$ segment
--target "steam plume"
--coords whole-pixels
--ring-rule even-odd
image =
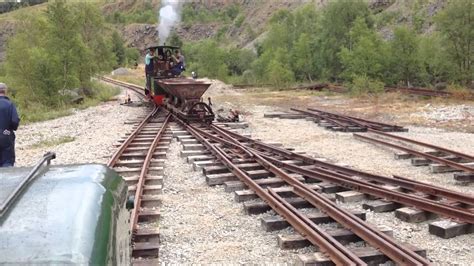
[[[169,35],[171,30],[180,20],[180,15],[182,3],[184,1],[178,0],[162,0],[162,6],[159,11],[159,24],[157,29],[159,37],[159,44],[162,45],[167,39]]]

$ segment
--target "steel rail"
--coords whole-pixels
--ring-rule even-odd
[[[390,91],[398,91],[402,93],[408,93],[425,96],[429,96],[446,97],[452,96],[452,93],[444,91],[437,91],[428,89],[418,88],[397,87],[386,87],[385,90]]]
[[[326,252],[335,263],[341,265],[365,265],[365,263],[354,263],[352,257],[356,256],[349,250],[345,247],[343,252],[336,248],[330,243],[336,240],[329,236],[330,240],[320,235],[309,225],[305,223],[296,215],[288,209],[268,192],[261,187],[254,181],[243,171],[236,166],[225,154],[222,149],[212,144],[200,134],[197,129],[179,120],[178,120],[192,135],[198,139],[234,174],[250,188],[276,212],[287,220],[299,233],[307,238],[312,244],[320,247],[322,251]],[[245,148],[243,152],[251,155]],[[345,254],[352,254],[349,256]]]
[[[404,141],[418,145],[426,147],[446,153],[460,157],[467,160],[471,160],[474,161],[474,156],[466,154],[452,150],[441,147],[427,143],[418,141],[400,136],[395,135],[375,130],[368,130],[372,133],[378,134],[381,135],[395,139]]]
[[[308,108],[308,110],[319,112],[336,115],[336,116],[340,116],[349,118],[364,122],[366,123],[375,124],[388,127],[400,128],[400,129],[404,127],[396,125],[395,125],[378,122],[364,119],[348,115],[342,115],[325,111],[314,108]]]
[[[248,143],[248,145],[253,146],[258,149],[266,150],[272,153],[276,153],[282,156],[292,159],[300,160],[305,163],[315,165],[324,170],[331,170],[340,174],[346,175],[345,178],[349,178],[352,176],[356,176],[364,178],[371,181],[399,186],[404,189],[422,192],[436,196],[441,196],[456,201],[470,205],[474,205],[474,197],[466,194],[452,191],[447,189],[424,183],[404,178],[393,178],[371,174],[345,167],[332,164],[309,157],[286,150],[281,148],[266,144],[260,141],[254,140],[223,128],[219,129],[234,137],[242,140]],[[217,126],[211,124],[211,128],[215,129]]]
[[[332,249],[336,249],[345,255],[354,262],[357,262],[357,265],[367,265],[361,259],[351,252],[346,255],[347,248],[343,246],[340,242],[337,241],[331,236],[298,210],[280,196],[278,194],[272,187],[267,188],[270,195],[271,195],[280,202],[288,209],[297,215],[297,217],[306,223],[322,237],[324,237],[327,241],[321,240],[321,244],[325,244],[329,241],[332,246],[323,247],[322,250]]]
[[[289,164],[264,156],[268,160],[279,167],[298,174],[314,179],[327,181],[352,190],[359,191],[363,193],[397,202],[406,205],[416,207],[423,210],[435,213],[462,221],[467,223],[474,224],[474,212],[449,205],[441,204],[438,202],[414,195],[410,195],[400,192],[384,188],[364,180],[350,179],[343,175],[321,169],[315,169],[313,170],[305,169],[295,165]]]
[[[139,95],[139,97],[141,100],[145,99],[144,89],[141,87],[137,85],[121,81],[112,79],[105,77],[97,77],[101,80],[110,83],[120,86],[124,87],[131,90]]]
[[[158,144],[161,139],[163,134],[170,119],[171,115],[169,113],[163,122],[162,126],[157,133],[148,151],[143,164],[136,187],[135,198],[135,204],[134,202],[135,207],[132,211],[130,224],[132,232],[137,229],[139,210],[141,206],[142,195],[144,187],[146,176],[148,173],[149,168],[153,154]]]
[[[322,115],[316,114],[312,112],[307,111],[294,108],[290,108],[290,110],[296,111],[307,115],[315,117],[322,118],[338,126],[345,128],[352,126],[357,126],[355,125],[348,124],[345,122],[339,121],[326,115]]]
[[[398,131],[398,128],[393,126],[387,125],[382,125],[376,122],[367,122],[362,120],[362,121],[348,116],[344,116],[322,111],[308,111],[295,108],[291,108],[291,110],[295,111],[314,117],[316,117],[324,119],[334,123],[337,121],[343,122],[348,124],[347,126],[343,126],[346,128],[350,126],[355,127],[359,127],[368,129],[371,128],[380,129],[384,127],[388,127],[397,129]],[[319,113],[314,113],[317,112]]]
[[[140,123],[132,132],[117,150],[116,150],[107,164],[108,167],[114,167],[120,157],[126,149],[139,133],[144,127],[151,118],[157,114],[160,108],[156,106],[155,107]]]
[[[474,172],[474,167],[471,167],[464,165],[432,155],[423,152],[419,152],[402,146],[385,141],[358,134],[353,134],[354,137],[375,143],[390,147],[396,149],[404,151],[411,154],[429,159],[429,160],[437,162],[442,164],[447,165],[455,169],[461,170],[467,172]]]
[[[257,153],[259,151],[254,151],[243,146],[239,141],[220,130],[220,127],[214,127],[215,130],[225,138],[232,142],[243,150],[251,153],[258,163],[259,163],[266,169],[292,186],[295,193],[302,198],[307,200],[314,206],[327,213],[332,218],[339,223],[354,232],[366,242],[380,250],[386,255],[394,261],[400,264],[421,265],[428,265],[431,263],[414,252],[396,243],[389,237],[377,230],[369,226],[359,218],[354,215],[339,208],[336,204],[325,198],[317,192],[309,188],[302,182],[291,176]]]

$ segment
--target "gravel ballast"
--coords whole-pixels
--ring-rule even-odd
[[[58,164],[99,163],[106,163],[112,154],[117,149],[114,145],[124,134],[132,128],[132,124],[125,124],[124,122],[146,114],[146,108],[125,106],[126,105],[120,105],[118,101],[112,101],[82,110],[77,110],[71,115],[52,120],[24,125],[20,125],[19,129],[16,133],[16,166],[29,166],[34,164],[40,159],[42,155],[48,151],[56,152],[57,158],[51,163]],[[136,100],[133,95],[131,100]],[[61,143],[64,139],[68,142]],[[117,98],[121,99],[124,97],[120,96]]]
[[[244,213],[242,206],[234,201],[233,194],[225,192],[222,186],[209,187],[205,182],[205,178],[200,171],[193,171],[192,165],[186,163],[184,158],[179,157],[180,145],[177,141],[172,141],[165,165],[164,189],[162,197],[163,203],[159,227],[161,240],[160,251],[160,263],[165,264],[179,264],[198,263],[202,264],[217,263],[233,264],[294,263],[297,253],[304,253],[311,252],[311,247],[300,250],[281,250],[277,244],[277,234],[264,232],[260,224],[260,218],[267,216],[271,213],[250,216]]]
[[[376,174],[388,176],[395,175],[407,177],[471,195],[474,193],[474,183],[464,186],[456,183],[452,173],[435,174],[431,173],[428,167],[416,167],[411,165],[410,160],[395,160],[393,150],[357,140],[349,133],[334,132],[320,127],[313,122],[297,119],[293,120],[273,118],[263,118],[263,113],[275,111],[274,107],[262,106],[254,106],[245,118],[250,124],[248,132],[252,134],[252,138],[259,138],[265,141],[282,143],[286,147],[291,147],[315,157],[324,157],[333,162],[346,164],[357,169]],[[470,265],[474,260],[474,238],[472,234],[464,235],[449,239],[442,239],[428,233],[428,224],[435,220],[415,224],[404,222],[394,217],[394,213],[374,213],[367,210],[367,221],[373,224],[387,226],[393,229],[395,238],[427,250],[428,258],[439,264],[447,264]],[[417,127],[409,127],[409,133],[394,133],[406,137],[471,154],[474,146],[474,134],[454,132],[450,132],[440,129]],[[356,210],[362,210],[362,202],[355,203],[339,203],[344,207]]]
[[[241,204],[234,201],[233,194],[225,192],[221,186],[209,187],[200,171],[193,171],[192,166],[179,156],[180,144],[173,139],[165,166],[165,177],[159,228],[161,233],[160,260],[162,264],[176,264],[199,263],[203,264],[220,263],[231,264],[294,263],[297,254],[314,252],[312,247],[299,250],[281,250],[277,244],[277,235],[293,233],[291,228],[276,232],[265,232],[260,226],[260,218],[274,214],[273,212],[250,216],[244,213]],[[408,160],[395,160],[392,150],[354,139],[350,133],[331,132],[310,121],[262,118],[264,113],[279,111],[276,107],[249,103],[237,106],[244,111],[244,118],[251,125],[245,132],[251,133],[253,138],[259,138],[266,142],[278,142],[317,157],[324,157],[334,162],[343,163],[364,171],[389,176],[394,174],[411,178],[473,195],[474,185],[461,186],[455,183],[451,173],[441,174],[432,174],[427,167],[413,167]],[[58,157],[53,164],[80,163],[106,163],[116,148],[114,144],[133,126],[124,122],[146,114],[146,109],[120,105],[116,102],[110,102],[76,112],[72,115],[48,121],[21,126],[17,133],[17,166],[33,165],[46,151],[55,151]],[[392,228],[395,238],[427,250],[428,257],[437,264],[447,264],[470,265],[474,260],[474,238],[472,234],[460,236],[450,239],[441,239],[428,233],[428,224],[432,221],[415,224],[403,222],[395,218],[393,213],[379,213],[367,212],[367,221],[373,224]],[[474,135],[422,127],[409,127],[409,133],[396,133],[407,137],[471,154],[474,146]],[[360,211],[363,202],[351,203],[338,203],[347,208]],[[41,145],[46,140],[58,140],[69,139],[69,142],[49,146]],[[224,107],[236,107],[229,103],[223,103]],[[238,94],[231,90],[221,90],[226,93]]]

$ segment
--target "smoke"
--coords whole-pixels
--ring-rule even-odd
[[[180,13],[183,0],[162,0],[162,6],[159,12],[159,24],[157,29],[159,37],[159,44],[162,45],[167,39],[172,29],[180,20]]]

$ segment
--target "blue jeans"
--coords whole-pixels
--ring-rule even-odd
[[[13,167],[15,162],[15,136],[13,135],[8,135],[10,136],[3,135],[1,131],[0,134],[0,167]]]
[[[183,73],[184,69],[183,63],[179,62],[181,63],[179,63],[173,67],[170,71],[175,75],[180,75],[182,71]]]

